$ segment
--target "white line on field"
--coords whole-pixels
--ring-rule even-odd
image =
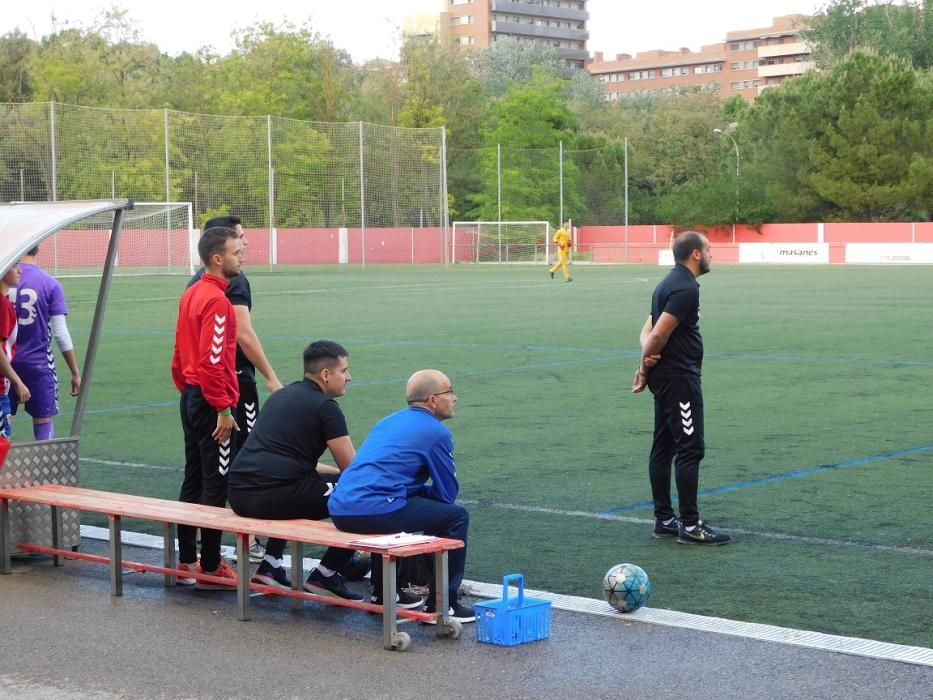
[[[757,531],[739,528],[729,528],[717,527],[723,532],[751,537],[785,541],[790,541],[829,546],[836,546],[903,554],[933,557],[933,550],[910,547],[865,543],[775,532]],[[459,499],[463,505],[477,505],[499,509],[551,515],[630,523],[640,525],[652,525],[655,520],[622,515],[605,514],[576,510],[566,510],[540,506],[494,502],[479,501],[474,499]],[[88,463],[163,471],[182,472],[182,466],[154,465],[132,462],[105,460],[82,457],[79,461]]]

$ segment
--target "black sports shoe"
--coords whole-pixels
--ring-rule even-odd
[[[710,527],[700,520],[693,530],[688,531],[685,526],[681,523],[678,531],[677,542],[684,544],[719,545],[727,544],[730,540],[730,536],[716,532]]]
[[[566,280],[568,283],[573,281],[573,279],[572,277],[568,277]]]
[[[552,279],[554,279],[554,274],[553,272],[549,272],[551,280]]]
[[[452,603],[449,609],[448,617],[461,623],[475,623],[475,612],[473,607],[462,603],[459,598]],[[436,606],[435,599],[429,595],[429,600],[425,607],[425,612],[436,615]],[[436,617],[423,621],[424,624],[436,625]]]
[[[269,562],[264,560],[259,566],[257,570],[250,580],[254,583],[280,588],[291,589],[292,585],[288,578],[284,567],[273,567]]]
[[[679,518],[674,517],[672,521],[668,524],[665,524],[665,522],[657,518],[653,533],[653,537],[658,538],[668,538],[678,536],[679,530],[681,523]]]
[[[306,591],[316,594],[333,597],[339,597],[347,600],[362,601],[364,597],[356,593],[347,588],[346,584],[341,574],[335,573],[329,577],[323,576],[316,568],[312,570],[303,586]]]
[[[396,595],[396,607],[406,609],[416,609],[422,607],[424,602],[424,598],[399,590]],[[369,599],[372,604],[383,605],[383,599],[381,595],[378,595],[374,592]]]

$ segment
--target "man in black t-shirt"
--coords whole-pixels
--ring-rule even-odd
[[[265,354],[261,343],[251,321],[252,298],[250,285],[246,274],[241,270],[240,275],[232,279],[226,294],[233,307],[237,322],[236,370],[239,388],[239,398],[234,415],[238,428],[233,439],[237,450],[242,448],[255,422],[259,409],[258,394],[254,371],[258,369],[265,379],[270,394],[283,387]],[[244,256],[248,243],[239,216],[220,216],[210,219],[205,225],[204,230],[215,227],[229,228],[235,230],[244,248]],[[257,539],[250,546],[250,560],[261,561],[264,551]],[[199,279],[205,270],[201,267],[187,284],[188,288]]]
[[[654,438],[649,460],[649,473],[656,519],[654,537],[677,537],[678,543],[720,545],[729,541],[730,537],[715,531],[700,519],[697,504],[699,465],[705,454],[701,369],[703,357],[703,346],[698,324],[700,314],[698,277],[709,271],[712,257],[708,238],[697,232],[689,231],[681,234],[674,240],[673,253],[676,265],[654,289],[651,312],[641,331],[642,358],[633,380],[633,394],[649,388],[654,397],[655,411]],[[675,475],[679,502],[680,518],[675,516],[671,499],[671,466],[676,454]]]
[[[329,517],[327,502],[339,474],[318,472],[318,459],[329,449],[339,471],[350,465],[356,451],[349,436],[345,418],[335,398],[344,395],[351,379],[347,351],[338,343],[322,340],[310,344],[304,351],[304,378],[272,394],[265,403],[248,438],[230,468],[228,479],[228,499],[234,512],[241,516],[276,520],[301,518],[317,520]],[[353,550],[329,548],[303,586],[311,593],[362,601],[362,596],[348,589],[340,573],[349,563],[353,555]],[[262,561],[251,581],[275,587],[291,588],[283,566],[285,540],[270,538]]]

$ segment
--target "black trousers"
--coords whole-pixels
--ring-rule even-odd
[[[238,488],[235,482],[229,489],[229,499],[231,507],[236,514],[241,516],[276,520],[294,519],[298,518],[320,520],[330,517],[327,507],[327,501],[339,476],[335,474],[320,475],[316,472],[311,472],[303,480],[268,489]],[[353,550],[329,547],[321,559],[322,566],[335,570],[342,570],[351,561]],[[266,554],[279,560],[283,557],[286,540],[270,538],[266,546]]]
[[[654,505],[654,511],[656,519],[667,520],[675,516],[671,499],[671,467],[673,461],[681,521],[687,526],[695,525],[699,519],[697,501],[699,466],[705,454],[703,409],[703,396],[699,377],[655,377],[649,375],[648,387],[654,396],[655,418],[653,443],[649,460],[649,475]]]
[[[235,434],[236,448],[238,452],[242,447],[250,433],[257,417],[259,410],[259,405],[257,387],[255,380],[247,375],[238,374],[239,399],[234,416],[239,429]]]
[[[217,411],[204,398],[199,386],[188,386],[182,393],[180,401],[180,412],[184,436],[185,462],[184,478],[179,497],[179,501],[222,507],[226,505],[227,489],[227,473],[236,453],[235,442],[231,438],[219,445],[212,437],[217,421]],[[201,528],[201,567],[206,572],[216,569],[220,561],[221,531]],[[197,528],[185,525],[178,525],[179,561],[193,565],[197,560]]]

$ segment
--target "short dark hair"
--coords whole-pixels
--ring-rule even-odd
[[[673,247],[673,255],[675,262],[682,263],[688,259],[694,250],[702,251],[704,244],[704,236],[700,233],[696,231],[686,231],[676,236]]]
[[[218,226],[206,228],[198,242],[198,252],[204,265],[208,265],[212,256],[218,253],[222,253],[225,248],[227,240],[231,238],[236,239],[238,235],[233,228]]]
[[[37,243],[37,245],[30,249],[26,252],[26,255],[33,256],[33,257],[38,255],[39,250],[39,246]]]
[[[204,231],[214,227],[224,227],[234,229],[236,225],[241,225],[241,217],[230,215],[220,216],[214,217],[207,221],[204,227]]]
[[[327,340],[319,340],[311,343],[306,347],[303,353],[304,369],[305,373],[316,374],[324,368],[333,366],[340,357],[348,357],[349,353],[344,347],[335,341]]]

